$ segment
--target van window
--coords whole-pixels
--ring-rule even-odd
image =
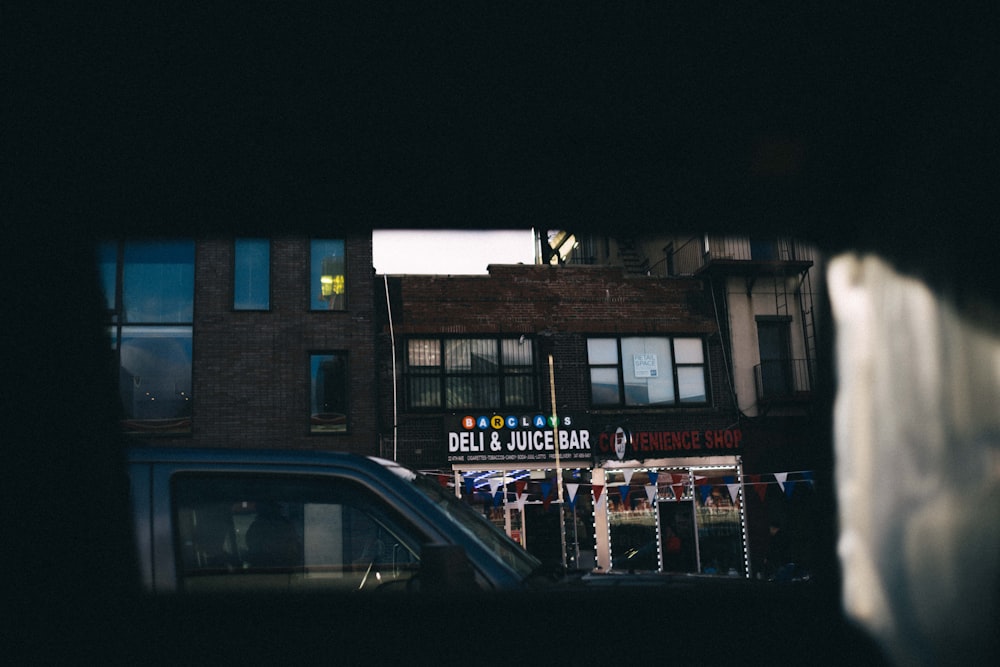
[[[356,482],[342,478],[275,475],[257,475],[177,475],[172,479],[179,588],[186,591],[303,589],[370,590],[393,584],[403,588],[419,565],[420,545],[428,539],[371,491]]]

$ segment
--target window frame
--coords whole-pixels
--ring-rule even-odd
[[[694,407],[707,407],[711,405],[711,389],[707,340],[704,336],[694,335],[654,335],[633,334],[631,335],[590,335],[586,337],[587,361],[586,359],[590,406],[596,409],[609,408],[633,410],[672,409]],[[673,387],[673,399],[669,402],[638,404],[627,402],[627,392],[625,378],[625,363],[622,352],[622,340],[635,338],[654,339],[667,342],[670,352],[670,371]],[[617,392],[618,396],[616,402],[601,402],[595,401],[593,374],[594,369],[612,369],[616,372]],[[702,368],[702,378],[705,397],[704,401],[683,400],[681,396],[681,385],[678,370],[682,368],[698,368]],[[697,340],[701,343],[702,363],[678,362],[675,343],[677,339]],[[615,363],[592,363],[590,356],[590,341],[614,341],[617,359]]]
[[[347,247],[347,242],[345,238],[309,238],[309,260],[307,264],[308,306],[309,312],[346,312],[348,308],[348,297],[349,287],[347,278],[349,263]],[[319,250],[316,245],[330,243],[338,244],[343,256],[340,259],[342,274],[332,274],[340,277],[342,281],[339,293],[335,282],[333,288],[334,296],[324,299],[322,292],[322,277],[325,275],[322,268],[323,256],[317,254]],[[318,306],[317,303],[325,300],[329,304],[325,307]],[[314,284],[313,277],[318,279]],[[315,266],[318,260],[320,266]]]
[[[271,239],[262,237],[235,237],[232,243],[231,304],[232,310],[236,312],[269,312],[271,308],[272,286],[271,276],[272,268],[272,257],[273,245]],[[238,285],[238,273],[240,269],[240,250],[239,246],[241,242],[255,242],[266,244],[267,258],[267,268],[265,305],[261,306],[240,306],[237,301]]]
[[[473,335],[463,336],[411,335],[404,340],[404,392],[406,409],[411,412],[437,412],[459,410],[533,410],[540,408],[540,368],[534,339],[524,335]],[[493,343],[496,360],[496,369],[490,372],[473,370],[449,370],[447,361],[448,355],[448,342],[489,341]],[[492,391],[497,397],[496,401],[482,406],[473,401],[449,404],[449,380],[460,380],[464,378],[492,381]],[[411,363],[411,345],[417,341],[432,342],[436,345],[430,356],[436,360],[437,364],[417,365]],[[530,345],[530,365],[512,363],[505,361],[505,342],[521,345]],[[419,405],[415,400],[414,381],[419,379],[436,385],[436,399],[431,405],[422,400]],[[531,390],[530,401],[513,403],[510,399],[518,393],[511,388],[510,380],[528,379]]]
[[[193,433],[194,373],[194,327],[196,290],[194,285],[197,273],[197,248],[194,240],[187,238],[158,240],[134,239],[106,239],[98,243],[97,251],[105,297],[106,324],[115,365],[114,371],[118,379],[118,392],[122,412],[121,429],[124,434],[146,437],[164,436],[168,437],[189,436]],[[184,349],[187,374],[181,390],[175,390],[176,395],[158,405],[173,403],[181,407],[165,417],[138,417],[134,411],[126,406],[123,383],[123,341],[143,338],[152,339],[159,338],[153,332],[160,332],[179,341]],[[184,271],[182,283],[190,287],[190,294],[185,293],[177,303],[183,304],[190,300],[190,307],[177,310],[183,317],[174,317],[164,314],[151,318],[130,317],[126,311],[127,266],[130,245],[141,251],[141,246],[151,247],[157,245],[183,246],[184,253],[190,252],[189,275]],[[130,382],[136,382],[139,376],[129,376]],[[113,277],[111,267],[111,255],[114,255]],[[148,286],[149,280],[142,280],[144,286]],[[150,402],[157,398],[151,395]]]

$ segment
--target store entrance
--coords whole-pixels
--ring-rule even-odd
[[[743,523],[741,471],[738,463],[734,465],[690,466],[674,466],[652,469],[606,470],[607,494],[606,508],[611,569],[623,571],[651,571],[716,574],[726,576],[747,576],[746,528]]]
[[[481,509],[490,521],[544,563],[576,569],[592,569],[596,561],[592,494],[589,469],[563,469],[561,477],[563,489],[559,494],[559,480],[555,469],[523,470],[515,469],[488,471],[462,470],[461,496],[468,502]]]

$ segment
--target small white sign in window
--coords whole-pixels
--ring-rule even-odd
[[[637,354],[633,356],[635,377],[658,377],[657,354]]]

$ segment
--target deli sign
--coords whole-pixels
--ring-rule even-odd
[[[540,414],[524,415],[507,415],[494,413],[487,415],[455,415],[444,419],[449,463],[494,462],[520,462],[555,461],[557,447],[560,461],[592,461],[590,431],[582,426],[573,415],[553,417]]]
[[[722,454],[733,454],[742,450],[743,432],[739,429],[719,429],[666,431],[642,431],[632,432],[622,426],[612,430],[604,431],[597,434],[594,449],[595,460],[641,460],[649,458]]]

